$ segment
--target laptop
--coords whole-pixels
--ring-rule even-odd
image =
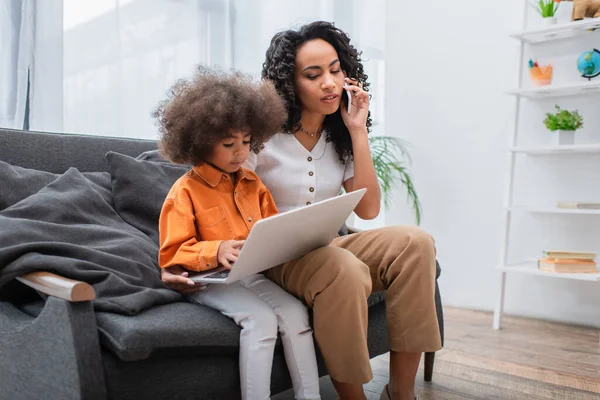
[[[199,273],[190,274],[189,278],[194,282],[228,284],[271,268],[304,255],[317,248],[329,245],[336,236],[344,223],[364,195],[367,189],[362,189],[341,195],[310,205],[278,214],[258,221],[251,230],[238,257],[231,270],[222,267]]]

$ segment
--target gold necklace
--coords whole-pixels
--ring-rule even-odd
[[[299,130],[305,133],[311,137],[314,137],[321,134],[321,132],[318,132],[312,133],[308,131],[303,127],[301,123],[299,123]]]

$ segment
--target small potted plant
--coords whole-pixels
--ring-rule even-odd
[[[542,17],[542,21],[544,25],[555,25],[557,20],[555,16],[560,4],[560,0],[536,0],[531,4]]]
[[[574,137],[575,131],[583,127],[583,119],[577,110],[573,111],[563,110],[557,105],[555,105],[556,111],[555,113],[547,113],[544,122],[545,126],[551,131],[557,131],[558,143],[560,145],[570,145],[574,144]]]

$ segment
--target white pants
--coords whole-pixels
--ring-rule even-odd
[[[296,399],[320,399],[318,373],[312,331],[309,322],[307,309],[299,300],[261,274],[257,274],[231,284],[212,284],[200,292],[191,296],[191,300],[214,309],[231,318],[242,328],[240,336],[240,354],[239,361],[242,396],[243,400],[258,400],[269,399],[273,356],[278,330],[281,335],[286,363],[292,379]]]

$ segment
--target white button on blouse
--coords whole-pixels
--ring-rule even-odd
[[[325,132],[319,139],[312,151],[308,151],[292,134],[279,133],[267,142],[264,149],[258,154],[251,152],[248,159],[244,165],[245,168],[255,171],[272,194],[279,211],[283,212],[330,198],[339,194],[344,182],[353,177],[354,173],[354,163],[349,159],[342,165],[332,142],[327,142]]]

